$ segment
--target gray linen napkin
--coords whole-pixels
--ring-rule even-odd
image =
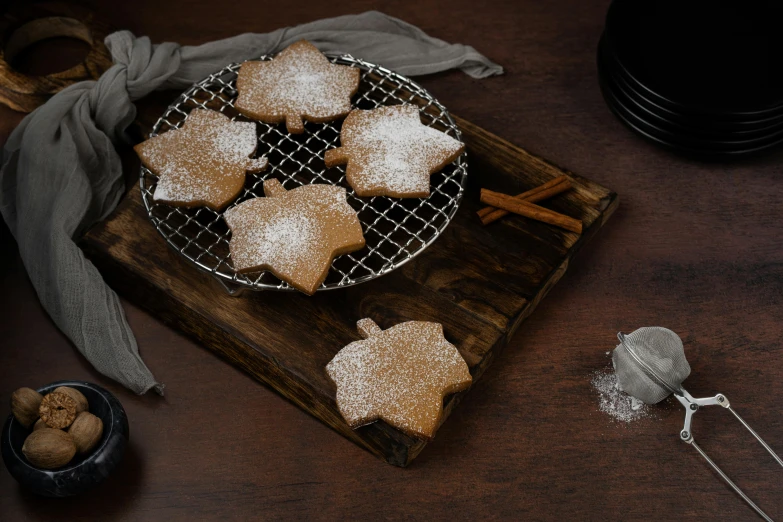
[[[125,130],[136,117],[133,102],[157,89],[183,89],[230,63],[277,51],[300,39],[307,39],[326,52],[346,52],[407,75],[421,75],[456,68],[477,79],[502,73],[502,68],[467,46],[443,42],[402,21],[375,11],[317,21],[264,34],[246,34],[197,46],[180,46],[174,42],[152,45],[147,37],[137,38],[127,31],[114,32],[105,39],[115,64],[96,81],[86,81],[68,87],[25,118],[10,137],[4,149],[0,181],[0,211],[16,239],[22,259],[41,302],[54,321],[98,371],[141,395],[152,388],[162,395],[163,387],[145,366],[116,294],[106,285],[98,271],[73,241],[94,223],[107,217],[120,201],[124,187],[122,168],[114,145],[126,139]]]

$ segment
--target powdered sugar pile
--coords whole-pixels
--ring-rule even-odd
[[[620,389],[617,376],[612,367],[610,366],[604,369],[596,371],[593,375],[591,382],[592,386],[599,394],[599,410],[610,415],[615,420],[619,422],[627,423],[651,416],[651,412],[650,407],[637,399],[627,394]]]

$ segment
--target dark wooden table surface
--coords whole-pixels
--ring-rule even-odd
[[[594,55],[608,0],[506,1],[481,6],[473,1],[368,2],[148,1],[98,3],[93,7],[114,26],[153,38],[195,44],[248,31],[263,32],[332,15],[379,9],[417,25],[434,36],[471,45],[507,68],[505,76],[478,81],[454,71],[420,80],[453,112],[513,142],[619,192],[621,207],[598,237],[576,257],[567,274],[522,327],[507,349],[409,469],[398,469],[381,462],[204,349],[126,302],[126,311],[146,363],[166,386],[166,397],[135,396],[96,373],[57,330],[38,303],[9,234],[3,228],[0,269],[0,396],[7,397],[18,386],[39,386],[61,378],[95,381],[117,394],[128,412],[132,440],[123,465],[109,481],[81,499],[39,499],[21,490],[4,468],[0,472],[0,518],[7,520],[155,520],[370,517],[393,518],[491,518],[573,520],[755,520],[754,515],[677,436],[684,416],[678,404],[655,407],[656,417],[621,426],[598,410],[598,396],[589,383],[593,372],[607,367],[616,332],[648,325],[665,325],[682,335],[693,372],[686,384],[694,396],[723,392],[771,445],[783,452],[783,425],[779,406],[783,393],[783,238],[781,152],[735,164],[706,164],[680,159],[643,142],[624,128],[605,108],[597,83]],[[726,411],[704,411],[695,418],[695,433],[705,449],[772,517],[783,518],[783,472]],[[22,117],[0,108],[0,143]]]

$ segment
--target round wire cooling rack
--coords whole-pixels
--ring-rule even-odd
[[[304,184],[325,183],[346,187],[348,203],[356,210],[364,231],[366,245],[362,250],[336,257],[320,290],[342,288],[371,280],[394,270],[420,253],[440,235],[456,212],[463,197],[467,178],[467,162],[465,153],[432,177],[430,197],[403,199],[384,197],[359,198],[345,181],[345,166],[326,168],[323,161],[324,151],[339,146],[341,121],[319,124],[306,122],[304,134],[293,135],[286,132],[284,125],[271,125],[246,118],[233,108],[237,93],[235,85],[240,63],[234,63],[195,84],[178,98],[154,124],[150,137],[181,126],[193,108],[202,108],[221,111],[233,120],[255,121],[260,129],[256,156],[266,155],[269,165],[265,173],[247,174],[243,192],[231,206],[255,197],[263,196],[263,179],[277,178],[288,191]],[[269,272],[240,274],[234,271],[229,251],[230,232],[220,213],[206,207],[192,208],[175,207],[152,200],[157,177],[142,165],[140,175],[141,195],[150,220],[170,246],[198,268],[213,275],[231,295],[243,289],[264,290],[294,290]],[[423,123],[444,132],[461,141],[461,133],[446,109],[423,88],[411,80],[380,66],[346,55],[328,57],[331,62],[361,69],[360,87],[352,102],[353,108],[372,109],[382,105],[405,103],[419,106]],[[265,55],[258,60],[270,60],[274,55]]]

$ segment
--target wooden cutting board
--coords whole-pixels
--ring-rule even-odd
[[[230,297],[210,275],[198,271],[167,245],[146,216],[137,183],[131,189],[112,215],[89,231],[79,243],[115,290],[173,327],[178,328],[230,362],[266,384],[349,439],[398,467],[408,465],[426,445],[380,421],[353,431],[343,421],[335,404],[335,389],[323,369],[342,346],[359,339],[355,321],[370,316],[383,330],[408,319],[443,323],[446,338],[455,344],[469,365],[475,384],[524,320],[564,274],[574,253],[597,233],[619,204],[616,193],[580,176],[565,171],[456,116],[468,149],[469,184],[466,196],[453,221],[427,250],[394,272],[364,284],[307,297],[299,293],[245,292],[239,297]],[[80,79],[97,78],[110,62],[99,37],[106,31],[96,21],[69,10],[50,12],[38,8],[4,21],[0,31],[4,37],[12,31],[26,43],[49,36],[65,34],[88,40],[93,49],[82,65],[44,77],[28,77],[13,71],[0,50],[0,102],[27,112],[64,87]],[[515,215],[484,228],[477,217],[479,187],[514,194],[523,192],[563,174],[569,175],[575,188],[542,204],[583,221],[584,231],[581,236]],[[154,122],[174,96],[155,95],[140,104],[136,125],[139,139],[148,134]],[[446,418],[467,390],[444,399]]]
[[[275,390],[352,441],[396,466],[408,465],[426,445],[380,421],[353,431],[345,424],[336,407],[334,387],[323,368],[344,345],[359,339],[355,321],[368,316],[385,329],[405,320],[423,320],[443,323],[446,338],[456,345],[467,362],[476,383],[520,325],[565,272],[574,253],[597,233],[619,204],[616,193],[578,175],[563,170],[456,116],[468,148],[469,184],[466,196],[453,221],[428,249],[398,270],[372,281],[345,289],[318,293],[312,297],[286,292],[245,292],[239,297],[230,297],[212,277],[197,270],[166,244],[147,218],[137,185],[132,188],[109,219],[89,230],[80,245],[116,291],[170,325],[185,332],[211,350]],[[479,187],[517,194],[563,174],[569,175],[575,188],[544,203],[549,208],[583,220],[585,230],[581,236],[518,216],[509,216],[484,228],[477,217]],[[140,110],[141,132],[145,135],[163,108],[154,104]],[[445,398],[445,419],[468,390]]]

